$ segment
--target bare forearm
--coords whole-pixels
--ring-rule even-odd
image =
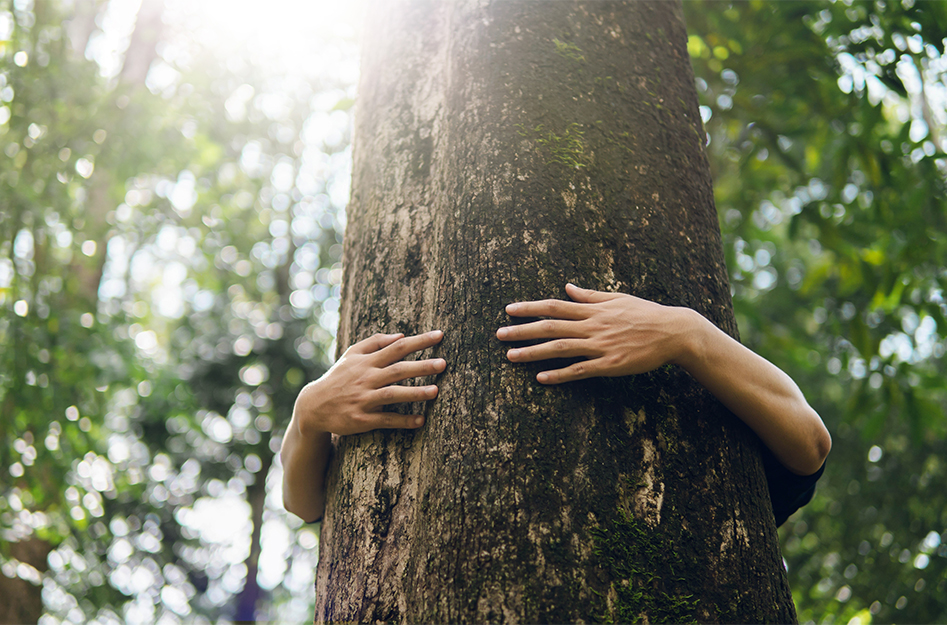
[[[675,360],[729,409],[759,435],[763,442],[789,470],[801,475],[813,474],[821,466],[831,447],[831,439],[819,415],[811,408],[798,387],[786,373],[726,334],[695,311],[676,308],[685,329],[679,355]]]
[[[784,372],[721,331],[695,311],[685,308],[665,306],[629,295],[588,290],[567,283],[566,290],[572,301],[544,300],[509,304],[505,310],[513,317],[548,317],[544,320],[497,329],[497,337],[504,341],[544,340],[528,347],[510,349],[506,354],[512,362],[531,362],[557,358],[583,358],[566,367],[539,372],[536,379],[542,384],[558,384],[591,377],[633,375],[647,372],[667,363],[680,365],[756,432],[784,466],[800,475],[810,475],[820,468],[831,446],[831,440],[820,417],[808,404],[799,388]]]
[[[325,476],[331,452],[331,435],[327,432],[315,432],[304,434],[300,431],[298,415],[294,414],[283,440],[281,451],[281,458],[283,466],[283,501],[285,509],[308,522],[316,521],[323,516],[325,505]]]

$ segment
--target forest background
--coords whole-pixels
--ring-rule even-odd
[[[220,618],[301,621],[311,618],[312,582],[318,551],[317,531],[281,511],[277,451],[297,390],[330,365],[338,319],[341,245],[349,190],[351,115],[357,78],[360,4],[274,0],[266,5],[218,0],[0,0],[0,477],[0,582],[30,588],[43,601],[43,622],[214,622]],[[947,138],[947,4],[938,2],[713,2],[690,0],[684,5],[735,306],[743,341],[790,373],[825,419],[835,442],[815,499],[779,531],[800,620],[815,623],[944,622],[947,618],[947,475],[944,288],[947,281]]]

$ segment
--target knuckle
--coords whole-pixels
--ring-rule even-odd
[[[406,374],[406,368],[407,366],[405,362],[401,361],[396,363],[389,366],[388,368],[391,373],[398,377],[400,377]]]
[[[550,319],[547,319],[540,322],[540,327],[543,331],[548,332],[552,332],[555,328],[556,325],[554,321]]]
[[[579,375],[583,374],[587,371],[588,367],[586,362],[580,362],[574,364],[570,367],[574,373]]]
[[[387,386],[380,390],[380,398],[385,401],[388,402],[395,398],[395,389],[391,386]]]
[[[551,346],[554,351],[559,352],[565,352],[568,348],[568,344],[566,340],[562,339],[558,339],[553,341]]]

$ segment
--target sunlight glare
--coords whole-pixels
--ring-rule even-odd
[[[362,1],[335,2],[331,0],[271,0],[265,4],[248,0],[173,0],[168,3],[175,12],[183,9],[186,13],[197,13],[202,26],[201,35],[204,42],[225,52],[229,50],[239,50],[250,55],[258,66],[277,65],[282,71],[298,75],[311,75],[314,65],[321,64],[313,55],[330,40],[354,40],[360,28],[363,5]]]

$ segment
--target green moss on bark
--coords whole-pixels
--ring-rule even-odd
[[[544,148],[547,165],[555,163],[578,169],[587,167],[589,163],[588,152],[581,125],[577,123],[572,123],[563,131],[559,133],[546,129],[542,123],[532,128],[528,128],[522,124],[517,124],[518,132],[521,136],[528,138]]]
[[[694,596],[669,592],[667,588],[679,587],[683,577],[685,564],[676,551],[675,541],[662,526],[654,528],[620,508],[610,526],[591,528],[595,555],[600,558],[612,581],[604,598],[603,612],[598,618],[607,623],[696,623],[699,602]]]
[[[556,53],[565,58],[567,58],[577,62],[584,62],[585,58],[580,48],[576,44],[569,42],[564,42],[554,37],[553,42],[555,46]]]

